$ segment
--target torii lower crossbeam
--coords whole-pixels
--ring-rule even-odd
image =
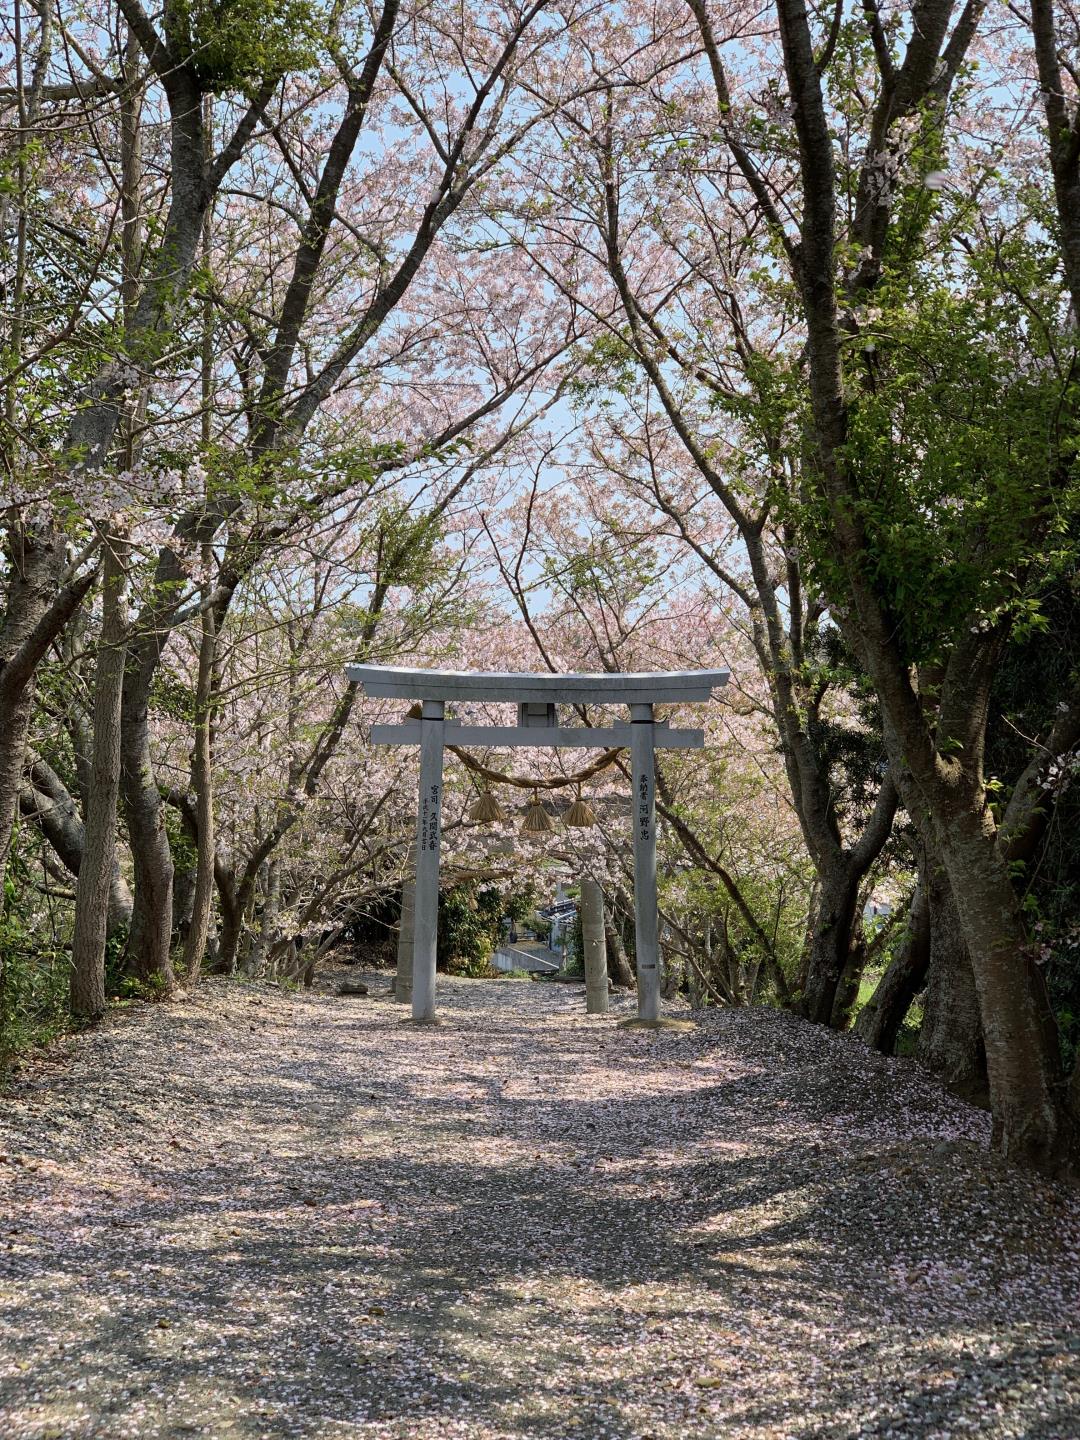
[[[635,927],[639,1023],[660,1024],[660,961],[658,939],[655,796],[655,748],[701,748],[704,732],[674,730],[654,722],[655,703],[702,703],[727,682],[727,670],[646,674],[477,674],[351,664],[346,671],[348,679],[370,696],[421,700],[420,720],[372,727],[372,743],[419,744],[421,763],[417,828],[412,1000],[412,1020],[423,1023],[435,1020],[436,947],[444,746],[556,746],[578,748],[630,747],[632,764]],[[520,726],[464,726],[445,719],[447,701],[510,701],[519,703]],[[561,727],[555,718],[554,705],[629,705],[631,724],[608,727]],[[528,714],[531,710],[547,711],[547,717]]]

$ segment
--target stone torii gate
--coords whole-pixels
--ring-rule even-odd
[[[435,1018],[436,944],[444,746],[604,748],[630,747],[632,764],[635,927],[639,1025],[659,1026],[660,981],[658,944],[654,749],[704,747],[703,730],[676,730],[654,721],[655,704],[705,703],[730,678],[727,669],[686,672],[581,674],[456,672],[356,664],[346,667],[347,678],[370,697],[420,701],[421,719],[372,726],[372,743],[420,745],[420,790],[417,819],[412,1010],[412,1021],[432,1023]],[[470,726],[445,717],[447,703],[480,701],[517,703],[518,726]],[[628,705],[631,723],[604,727],[560,726],[555,706]]]

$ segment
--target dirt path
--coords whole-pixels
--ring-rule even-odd
[[[1079,1440],[1080,1423],[1080,1197],[1013,1174],[982,1155],[986,1118],[943,1096],[910,1065],[877,1060],[853,1043],[772,1012],[718,1013],[691,1035],[620,1032],[612,1019],[586,1020],[578,987],[506,982],[439,982],[444,1025],[415,1030],[389,1002],[211,983],[193,1001],[114,1017],[59,1065],[30,1067],[0,1111],[0,1436],[103,1437],[548,1437],[678,1440],[688,1437],[1004,1437]]]

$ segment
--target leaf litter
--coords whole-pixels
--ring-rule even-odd
[[[945,1093],[912,1063],[875,1057],[855,1041],[770,1010],[707,1012],[689,1034],[618,1030],[633,1001],[620,996],[608,1017],[586,1017],[581,987],[439,978],[440,1026],[410,1027],[375,974],[363,1003],[333,994],[343,975],[329,970],[309,995],[213,979],[180,1003],[113,1014],[99,1029],[70,1043],[63,1063],[28,1062],[0,1112],[0,1433],[8,1440],[192,1436],[393,1440],[505,1440],[521,1436],[639,1440],[746,1439],[1078,1440],[1080,1427],[1080,1194],[1015,1171],[987,1153],[988,1117]]]

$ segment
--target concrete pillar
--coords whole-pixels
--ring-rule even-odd
[[[635,872],[634,888],[636,961],[639,1020],[653,1022],[659,1019],[660,986],[658,932],[655,791],[655,730],[652,704],[632,704],[631,708],[632,817]]]
[[[441,701],[425,701],[422,706],[420,784],[417,824],[412,983],[412,1020],[430,1023],[435,1017],[436,948],[443,775],[444,706]]]
[[[583,875],[580,884],[580,914],[583,943],[586,992],[586,1009],[588,1014],[607,1013],[609,996],[602,891],[597,881]]]

